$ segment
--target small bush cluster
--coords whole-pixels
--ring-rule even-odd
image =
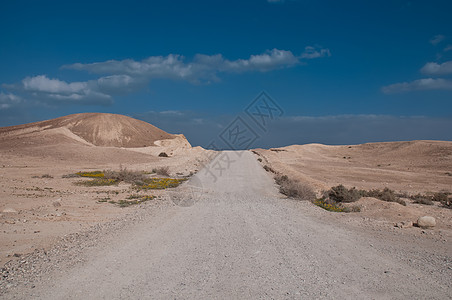
[[[276,173],[276,171],[275,171],[270,167],[266,165],[263,166],[263,167],[265,171],[273,173],[277,174]]]
[[[452,208],[451,200],[449,197],[450,193],[448,192],[438,192],[431,195],[424,195],[419,193],[415,195],[409,196],[406,197],[412,199],[415,203],[427,205],[433,205],[435,201],[441,203],[444,207],[448,208]]]
[[[360,192],[353,187],[353,188],[348,189],[342,185],[337,185],[339,186],[333,187],[331,188],[328,193],[328,198],[336,202],[338,202],[349,203],[358,201],[361,197],[361,196]]]
[[[426,205],[433,205],[432,197],[431,196],[423,195],[419,193],[418,194],[410,197],[413,201],[414,203]]]
[[[360,192],[363,197],[373,197],[383,201],[389,202],[393,202],[401,204],[401,205],[406,206],[406,202],[398,197],[394,191],[386,187],[382,190],[380,190],[376,189],[368,191],[361,190]]]
[[[315,199],[315,194],[313,190],[307,185],[300,182],[289,179],[287,175],[279,175],[275,177],[275,181],[280,187],[280,192],[285,195],[289,197],[298,199],[309,200]]]
[[[168,157],[168,154],[164,152],[161,152],[161,154],[160,152],[158,156],[161,157]]]

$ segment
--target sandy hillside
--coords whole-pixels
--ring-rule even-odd
[[[298,180],[307,183],[319,193],[332,187],[341,184],[349,188],[354,187],[367,190],[389,188],[397,192],[413,195],[418,193],[427,194],[435,192],[452,192],[452,142],[444,141],[411,141],[405,142],[370,143],[359,145],[331,146],[318,144],[296,145],[269,150],[259,149],[255,150],[261,157],[263,165],[268,165],[277,172]],[[452,230],[452,210],[444,208],[438,202],[431,206],[414,203],[406,198],[407,206],[403,206],[397,203],[384,202],[373,198],[363,198],[356,203],[361,206],[361,212],[355,214],[360,218],[367,217],[380,221],[386,226],[391,226],[397,222],[411,221],[415,222],[420,215],[432,215],[438,220],[438,228]]]
[[[124,116],[109,114],[90,114],[71,115],[52,120],[17,126],[0,128],[0,222],[2,229],[0,233],[0,265],[25,253],[29,253],[35,249],[51,245],[58,237],[125,214],[132,208],[122,208],[104,201],[116,201],[125,199],[135,192],[131,188],[130,184],[121,183],[116,186],[87,187],[74,185],[81,178],[62,178],[63,176],[81,171],[110,170],[118,170],[122,168],[150,173],[155,169],[161,167],[168,167],[171,177],[181,178],[199,170],[209,158],[208,151],[198,147],[192,147],[183,135],[175,135],[167,133],[148,123]],[[164,197],[164,191],[152,191],[152,196]],[[169,157],[158,157],[163,151]]]

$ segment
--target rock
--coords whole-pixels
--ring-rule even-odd
[[[417,225],[422,228],[428,228],[435,227],[436,225],[436,221],[434,217],[428,216],[422,216],[421,218],[420,216],[417,222]]]
[[[6,213],[18,213],[17,210],[16,210],[13,208],[6,208],[1,212]]]
[[[58,199],[52,203],[54,207],[60,207],[61,205],[61,201],[60,203],[61,199]]]

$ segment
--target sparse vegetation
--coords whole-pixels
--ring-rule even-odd
[[[104,177],[104,173],[101,171],[93,171],[89,172],[80,172],[74,173],[77,175],[81,177],[99,178],[103,178]]]
[[[97,200],[97,202],[102,203],[104,203],[111,199],[110,197],[104,197],[106,198],[101,198]]]
[[[168,154],[164,152],[161,152],[161,154],[160,152],[158,156],[161,157],[168,157]]]
[[[413,201],[414,203],[428,205],[432,205],[434,204],[432,200],[433,197],[431,196],[423,195],[419,193],[419,194],[410,197]]]
[[[166,176],[168,177],[170,176],[169,169],[167,166],[165,167],[160,167],[156,169],[155,168],[155,173],[158,175],[162,176]]]
[[[338,186],[333,187],[329,190],[327,194],[329,199],[334,200],[332,201],[338,202],[349,203],[358,201],[361,197],[361,196],[360,192],[353,187],[353,188],[348,189],[342,185],[338,185]]]
[[[113,179],[119,182],[121,181],[129,183],[133,183],[142,181],[146,179],[147,178],[143,172],[139,171],[131,171],[121,167],[122,168],[118,171],[112,171],[110,170],[104,171],[104,175],[106,179]]]
[[[109,186],[118,184],[119,182],[113,179],[100,178],[96,178],[96,179],[89,180],[79,181],[75,183],[77,185],[90,187],[99,186]]]
[[[258,161],[261,162],[262,162],[262,158],[258,158]]]
[[[130,195],[127,200],[112,201],[108,202],[112,204],[116,204],[120,207],[125,208],[123,207],[128,207],[132,205],[136,205],[142,203],[156,198],[155,196],[149,195]]]
[[[313,203],[318,206],[326,210],[334,212],[343,212],[345,211],[343,207],[339,206],[336,202],[328,199],[320,198],[322,199],[316,199]]]
[[[277,174],[276,173],[272,168],[267,165],[264,165],[263,167],[265,171],[273,173]]]
[[[296,181],[290,179],[285,175],[279,175],[274,178],[276,182],[280,188],[280,192],[285,195],[292,198],[307,200],[311,200],[315,198],[315,194],[313,190],[306,184]]]
[[[147,190],[148,189],[163,189],[176,187],[186,180],[185,178],[181,179],[163,178],[148,178],[143,181],[143,182],[135,184],[135,188]]]
[[[432,198],[432,201],[443,203],[443,202],[447,202],[448,198],[448,194],[450,193],[442,192],[437,192],[439,193],[435,193]]]
[[[253,150],[251,150],[251,152],[259,156],[261,155],[257,152],[258,151]]]
[[[37,176],[32,176],[32,178],[38,178],[49,179],[53,179],[54,177],[49,174],[43,174],[45,175]]]
[[[287,150],[283,149],[279,149],[271,148],[270,151],[277,152],[287,152]]]
[[[362,190],[360,192],[362,197],[373,197],[383,201],[389,202],[393,202],[398,203],[404,206],[406,206],[406,202],[404,200],[400,199],[398,195],[392,190],[386,187],[382,190],[375,189],[373,190],[368,191]]]

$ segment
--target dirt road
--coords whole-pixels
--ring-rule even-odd
[[[27,291],[24,297],[50,299],[273,299],[311,298],[364,299],[421,299],[430,298],[445,299],[452,296],[450,254],[424,252],[422,244],[390,241],[391,245],[387,244],[384,236],[378,235],[373,236],[363,231],[354,231],[347,227],[333,222],[328,213],[308,203],[283,198],[279,195],[271,177],[262,169],[251,152],[227,152],[230,165],[214,178],[210,172],[200,171],[193,181],[202,183],[202,192],[196,202],[187,207],[175,206],[118,233],[106,243],[102,243],[86,252],[87,262],[58,274],[47,284]],[[214,160],[208,167],[216,170]]]

